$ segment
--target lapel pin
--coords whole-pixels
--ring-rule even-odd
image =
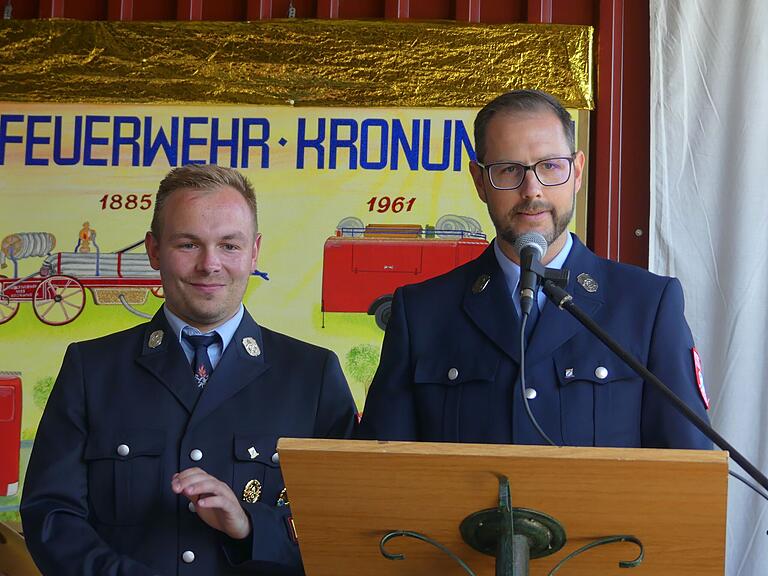
[[[242,341],[243,346],[248,354],[253,357],[257,357],[262,353],[255,339],[251,337],[245,337]]]
[[[565,378],[573,378],[574,376],[574,369],[572,368],[566,368],[564,374]]]
[[[490,281],[490,275],[484,274],[477,278],[472,287],[472,293],[477,294],[482,293],[486,288]]]
[[[247,502],[252,504],[258,502],[261,495],[262,490],[262,486],[260,481],[256,479],[253,479],[248,481],[244,488],[242,497],[243,501]]]
[[[577,282],[588,292],[593,293],[597,292],[598,288],[598,284],[596,280],[586,273],[580,273],[577,278]]]
[[[162,330],[156,330],[151,333],[149,339],[148,344],[149,348],[153,349],[156,348],[162,344],[164,333]]]
[[[284,487],[280,493],[277,502],[276,501],[276,506],[280,507],[289,505],[290,503],[288,499],[287,490],[288,489]]]
[[[251,459],[255,459],[259,456],[259,452],[252,446],[248,448],[248,453]]]

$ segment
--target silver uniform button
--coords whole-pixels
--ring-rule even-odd
[[[197,449],[193,449],[190,453],[190,459],[195,462],[199,461],[203,458],[203,454],[201,450]]]
[[[456,368],[451,368],[448,372],[448,379],[452,381],[456,380],[458,378],[459,372]]]
[[[608,376],[608,371],[605,367],[601,366],[600,366],[595,369],[595,375],[598,379],[603,380]]]
[[[128,445],[124,444],[120,444],[117,448],[117,452],[119,456],[125,457],[126,456],[130,453],[130,449]]]
[[[188,505],[188,509],[191,513],[195,513],[196,511],[194,503],[191,501],[189,501]]]
[[[537,393],[536,389],[530,388],[526,388],[525,391],[525,397],[530,400],[534,399],[537,397]]]
[[[278,464],[280,460],[279,455],[276,451],[271,457],[271,462],[274,464]]]
[[[183,552],[182,556],[182,560],[186,563],[188,564],[194,562],[195,558],[195,555],[193,551],[189,550]]]

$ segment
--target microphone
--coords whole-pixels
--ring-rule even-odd
[[[539,280],[538,275],[534,270],[541,267],[537,266],[547,249],[547,241],[542,235],[536,232],[529,232],[518,237],[514,244],[514,249],[520,257],[520,272],[519,289],[521,310],[522,314],[527,316],[530,312],[533,305]]]

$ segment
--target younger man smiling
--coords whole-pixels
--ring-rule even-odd
[[[241,304],[249,278],[256,267],[261,238],[257,224],[256,202],[251,184],[238,171],[211,165],[173,169],[159,185],[151,231],[145,236],[150,265],[160,271],[166,302],[149,323],[92,341],[70,345],[42,419],[27,472],[21,511],[27,545],[43,574],[60,575],[152,576],[159,574],[224,575],[247,572],[257,574],[304,574],[290,516],[289,498],[280,473],[276,442],[279,437],[348,437],[353,427],[355,407],[335,354],[258,326]]]

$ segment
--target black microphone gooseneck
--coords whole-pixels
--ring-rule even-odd
[[[547,249],[546,239],[540,234],[535,232],[529,232],[518,237],[513,246],[520,259],[520,277],[518,288],[520,297],[521,315],[520,334],[519,338],[520,348],[520,368],[518,377],[520,396],[529,420],[541,438],[549,445],[558,446],[544,431],[532,411],[525,392],[526,386],[525,360],[527,343],[526,330],[527,325],[530,320],[530,313],[536,303],[539,278],[544,276],[545,271],[540,261]]]
[[[633,356],[626,351],[606,332],[573,302],[573,296],[550,280],[544,280],[543,289],[548,298],[562,310],[566,310],[646,381],[654,385],[679,412],[708,438],[719,447],[728,452],[731,458],[758,483],[768,491],[768,478],[696,413],[667,386]]]

